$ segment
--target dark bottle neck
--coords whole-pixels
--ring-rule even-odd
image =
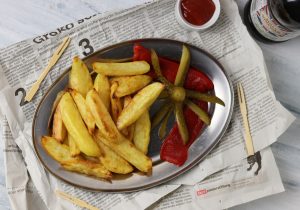
[[[300,30],[300,0],[268,0],[268,3],[271,11],[273,15],[277,20],[279,22],[284,26],[290,29],[299,30]]]

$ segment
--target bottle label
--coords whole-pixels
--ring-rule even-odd
[[[276,41],[285,41],[289,39],[293,38],[299,35],[296,31],[287,28],[280,24],[273,16],[267,3],[268,0],[252,0],[251,4],[250,13],[250,14],[253,24],[259,33],[265,37],[271,40]]]

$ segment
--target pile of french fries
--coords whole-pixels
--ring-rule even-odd
[[[74,57],[69,77],[69,83],[67,88],[58,94],[53,106],[52,125],[52,136],[43,136],[41,141],[44,148],[51,157],[60,163],[64,169],[108,180],[112,178],[113,173],[122,174],[127,174],[133,171],[135,168],[144,173],[151,174],[152,166],[152,161],[147,155],[150,138],[151,123],[149,113],[149,108],[158,97],[164,88],[164,84],[157,82],[152,82],[152,78],[146,74],[150,69],[150,65],[144,61],[139,61],[119,63],[115,62],[94,62],[93,69],[97,76],[92,77],[84,62],[77,57]]]

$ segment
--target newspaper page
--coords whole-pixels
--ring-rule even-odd
[[[99,49],[121,41],[132,39],[155,37],[169,38],[188,42],[206,50],[216,57],[231,76],[233,83],[240,81],[245,82],[245,92],[252,111],[249,115],[251,130],[254,137],[255,150],[260,150],[266,147],[276,140],[279,135],[290,125],[294,118],[277,102],[269,85],[261,53],[248,34],[240,19],[235,1],[221,1],[222,9],[220,18],[216,25],[204,32],[187,32],[177,24],[174,14],[175,0],[170,0],[158,1],[114,13],[92,16],[74,23],[68,24],[53,31],[34,38],[30,40],[26,40],[0,50],[0,90],[1,108],[7,119],[12,138],[20,149],[30,176],[41,197],[50,210],[56,207],[55,197],[48,196],[54,185],[51,178],[41,165],[35,154],[32,146],[31,129],[33,114],[41,98],[49,86],[71,63],[71,58],[75,55],[86,56]],[[177,180],[173,184],[195,184],[207,176],[243,159],[246,155],[243,138],[243,132],[241,128],[241,116],[235,111],[235,115],[227,132],[218,147],[197,167]],[[23,101],[27,91],[39,75],[62,38],[67,35],[71,36],[72,40],[69,47],[57,64],[46,78],[33,101],[29,103]],[[99,198],[96,193],[88,197],[90,201],[96,202]],[[56,185],[67,191],[70,186],[64,183]],[[13,184],[13,175],[9,173],[8,180]],[[138,200],[139,195],[133,198]],[[5,165],[10,168],[10,163]]]
[[[253,171],[247,171],[248,166],[249,166],[246,159],[223,170],[210,176],[193,186],[188,185],[184,185],[174,192],[167,196],[159,202],[154,204],[148,209],[163,210],[171,209],[174,210],[193,209],[210,210],[217,210],[226,209],[236,205],[251,201],[268,195],[283,192],[284,190],[274,157],[270,147],[261,151],[262,165],[264,166],[257,176],[254,176]]]

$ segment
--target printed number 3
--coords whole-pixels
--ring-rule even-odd
[[[89,39],[85,38],[83,40],[82,38],[79,42],[79,46],[84,48],[83,55],[86,56],[87,56],[93,53],[94,52],[94,48],[90,45],[90,43]]]
[[[27,101],[25,101],[26,92],[24,88],[18,88],[15,92],[15,96],[18,96],[21,91],[22,97],[19,105],[22,106],[23,106],[29,102]]]

